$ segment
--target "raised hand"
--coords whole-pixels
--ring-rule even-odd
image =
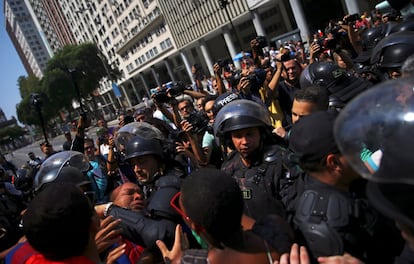
[[[310,264],[310,259],[306,249],[304,246],[298,246],[298,244],[294,243],[291,248],[290,254],[286,253],[281,256],[279,261],[275,261],[274,264]]]
[[[125,250],[126,244],[124,243],[113,249],[109,252],[106,258],[106,264],[115,264],[119,257],[121,257],[125,252]]]
[[[182,227],[179,225],[176,226],[175,235],[175,239],[173,247],[170,251],[162,240],[157,240],[156,243],[161,252],[164,259],[165,263],[177,264],[180,263],[182,255],[184,250],[188,248],[188,242],[187,237],[183,234]]]
[[[115,243],[120,242],[120,235],[122,231],[122,229],[118,228],[118,224],[122,221],[111,216],[109,216],[100,222],[100,229],[95,236],[95,241],[97,245],[98,250],[99,254],[106,250],[110,246],[114,244]]]

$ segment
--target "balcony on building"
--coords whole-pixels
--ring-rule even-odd
[[[157,6],[151,13],[146,16],[136,15],[136,19],[138,20],[138,24],[130,29],[122,29],[129,31],[129,34],[125,35],[125,39],[117,49],[116,52],[121,55],[133,46],[137,41],[145,36],[152,31],[161,23],[163,19],[163,15]]]

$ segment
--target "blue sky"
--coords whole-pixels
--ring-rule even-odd
[[[19,76],[27,76],[27,73],[6,31],[5,26],[5,22],[3,6],[3,0],[0,0],[0,7],[1,8],[0,15],[0,77],[1,83],[0,102],[0,106],[3,110],[5,114],[7,119],[9,119],[13,116],[17,117],[16,110],[16,106],[21,100],[17,82]]]

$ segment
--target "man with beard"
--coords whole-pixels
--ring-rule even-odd
[[[289,55],[285,54],[277,54],[277,70],[273,76],[272,80],[269,84],[269,88],[277,94],[276,98],[279,100],[280,106],[285,118],[282,125],[285,126],[293,124],[291,118],[292,114],[291,110],[292,108],[294,97],[295,92],[301,88],[299,82],[300,76],[302,72],[302,68],[301,64]]]
[[[273,139],[271,132],[272,128],[269,113],[264,107],[250,100],[240,99],[229,103],[222,108],[217,114],[214,125],[214,131],[215,135],[219,140],[221,145],[224,149],[229,148],[233,150],[227,157],[221,168],[227,175],[236,179],[243,193],[244,203],[244,213],[252,218],[257,219],[268,214],[274,214],[283,215],[284,211],[279,199],[278,195],[280,188],[280,181],[283,175],[282,164],[282,155],[283,151],[280,146],[276,145]]]

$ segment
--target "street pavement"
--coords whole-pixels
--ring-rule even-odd
[[[44,140],[42,139],[24,147],[10,152],[6,155],[6,159],[14,164],[19,168],[24,164],[25,164],[28,159],[28,152],[34,152],[36,156],[43,158],[44,156],[40,149],[40,143]],[[63,144],[66,140],[63,134],[56,137],[47,139],[52,145],[55,151],[61,151]],[[89,127],[85,132],[85,136],[90,137],[94,139],[94,142],[97,138],[96,135],[96,131],[97,127]],[[116,126],[118,125],[118,120],[113,120],[107,123],[109,127]],[[75,132],[72,132],[72,138],[76,137],[75,136]]]

